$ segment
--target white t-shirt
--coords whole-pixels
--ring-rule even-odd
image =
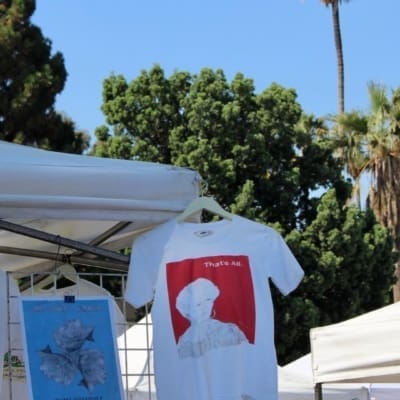
[[[133,245],[125,299],[137,308],[155,297],[152,309],[154,350],[154,362],[158,400],[276,400],[278,396],[277,383],[277,362],[274,342],[273,307],[268,281],[269,277],[284,295],[296,288],[303,276],[303,271],[281,236],[273,229],[235,215],[232,220],[224,220],[208,223],[193,223],[170,221],[140,236]]]
[[[12,399],[23,400],[29,399],[24,361],[24,354],[21,327],[21,319],[19,305],[19,299],[20,292],[15,280],[10,277],[9,281],[10,335],[10,340],[11,352],[13,359],[11,371],[11,381],[9,368],[6,363],[2,376],[3,376],[2,386],[0,387],[1,399],[9,399],[12,387]],[[80,278],[76,284],[64,288],[34,291],[30,289],[23,292],[24,296],[61,296],[68,295],[80,297],[91,296],[111,296],[110,292],[103,288],[87,280]],[[113,302],[113,321],[117,335],[121,335],[127,328],[126,321],[123,314],[116,303],[117,302]],[[8,341],[7,329],[6,331],[6,340]],[[8,347],[8,343],[6,343],[6,350]],[[7,322],[4,326],[7,326]]]

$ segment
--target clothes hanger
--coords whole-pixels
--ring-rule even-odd
[[[51,273],[43,279],[38,282],[34,284],[33,288],[34,292],[38,292],[43,289],[49,286],[53,287],[58,279],[65,278],[72,282],[76,284],[78,281],[78,275],[76,270],[70,263],[65,263],[58,267],[54,273]]]
[[[224,219],[233,220],[233,215],[222,208],[214,198],[206,196],[201,196],[194,199],[181,214],[176,217],[177,222],[183,222],[196,214],[200,214],[204,210],[221,217]]]

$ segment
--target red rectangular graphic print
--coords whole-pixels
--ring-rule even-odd
[[[235,345],[243,342],[254,343],[255,335],[255,307],[253,287],[248,257],[243,255],[222,255],[187,259],[175,262],[167,263],[167,285],[172,323],[180,357],[199,357],[212,348]]]

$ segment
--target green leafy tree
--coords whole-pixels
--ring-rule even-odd
[[[76,131],[74,123],[68,118],[55,111],[54,106],[56,95],[62,91],[67,75],[62,54],[58,53],[51,55],[51,44],[49,40],[44,38],[39,28],[30,23],[30,19],[35,9],[35,0],[8,0],[0,2],[0,139],[8,141],[62,151],[80,153],[89,146],[89,137],[83,132]]]
[[[377,222],[371,211],[364,212],[353,206],[345,208],[343,202],[339,201],[334,189],[330,189],[322,198],[317,208],[317,217],[302,231],[294,230],[286,236],[286,241],[300,261],[305,273],[304,281],[293,294],[287,297],[275,296],[277,324],[277,344],[281,360],[288,361],[301,355],[309,350],[309,329],[313,327],[338,322],[377,308],[391,302],[391,286],[393,282],[394,257],[390,232]]]
[[[97,142],[92,150],[96,155],[111,156],[111,149],[118,148],[118,143],[124,143],[124,157],[178,165],[195,168],[207,183],[207,189],[224,207],[243,207],[246,203],[247,213],[264,222],[280,222],[287,231],[304,223],[313,216],[314,202],[308,195],[322,186],[341,185],[340,168],[323,142],[322,135],[316,134],[319,121],[309,117],[307,132],[300,125],[302,113],[295,91],[275,84],[258,95],[254,93],[254,82],[238,73],[230,84],[221,70],[204,69],[197,75],[176,71],[167,79],[160,66],[156,65],[149,71],[142,71],[138,78],[128,84],[122,76],[112,75],[104,81],[102,109],[106,117],[107,125],[96,129]],[[235,198],[240,203],[235,206]]]
[[[274,293],[277,315],[276,321],[278,353],[281,363],[309,350],[308,333],[310,328],[319,324],[332,322],[384,304],[389,284],[383,277],[378,283],[368,279],[372,269],[381,268],[383,274],[392,273],[391,245],[384,247],[390,239],[378,230],[371,221],[368,226],[365,213],[357,209],[346,211],[345,202],[351,190],[350,185],[342,180],[342,165],[334,158],[323,121],[312,116],[303,115],[294,90],[285,88],[275,83],[260,93],[255,94],[253,81],[239,73],[229,83],[222,71],[205,68],[197,75],[176,71],[168,79],[159,65],[143,72],[129,84],[122,76],[111,75],[103,84],[103,108],[107,124],[96,129],[97,142],[93,151],[104,156],[153,161],[194,168],[200,173],[207,185],[206,191],[215,197],[223,207],[250,219],[274,226],[286,239],[306,271],[307,278],[292,295],[284,298]],[[321,204],[313,195],[317,190],[334,188]],[[343,306],[343,293],[355,301],[353,307]],[[377,301],[372,303],[367,288],[378,292]],[[364,290],[357,288],[357,282],[347,283],[354,270],[355,277]],[[364,243],[368,234],[369,245]],[[373,248],[381,249],[375,254]]]

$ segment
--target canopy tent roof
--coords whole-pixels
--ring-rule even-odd
[[[315,392],[313,382],[312,365],[310,352],[296,360],[278,369],[279,391],[279,400],[315,400]],[[334,383],[324,386],[323,400],[355,400],[353,399],[365,400],[369,399],[368,390],[369,385],[358,383]]]
[[[129,388],[129,398],[133,400],[148,400],[151,394],[151,399],[156,400],[157,398],[154,376],[153,353],[152,347],[153,340],[152,319],[150,313],[131,327],[123,334],[118,339],[118,348],[121,349],[120,354],[121,371],[123,376],[124,389]],[[278,367],[278,376],[279,400],[314,400],[314,388],[312,379],[311,358],[311,354],[306,355],[282,367]],[[368,393],[368,388],[361,384],[331,384],[324,388],[324,400],[355,400],[353,399],[366,400],[369,398]],[[137,351],[124,351],[124,349],[134,349]]]
[[[54,152],[0,141],[0,265],[3,270],[28,272],[51,269],[56,258],[64,262],[66,257],[78,260],[86,253],[108,261],[114,260],[122,266],[127,266],[127,258],[115,252],[131,245],[134,236],[145,229],[178,215],[198,193],[200,177],[194,170],[155,163],[110,159]]]
[[[395,303],[390,305],[343,322],[323,327],[313,328],[310,333],[313,374],[314,383],[341,382],[354,382],[385,383],[400,382],[400,346],[399,342],[400,330],[400,303]]]

